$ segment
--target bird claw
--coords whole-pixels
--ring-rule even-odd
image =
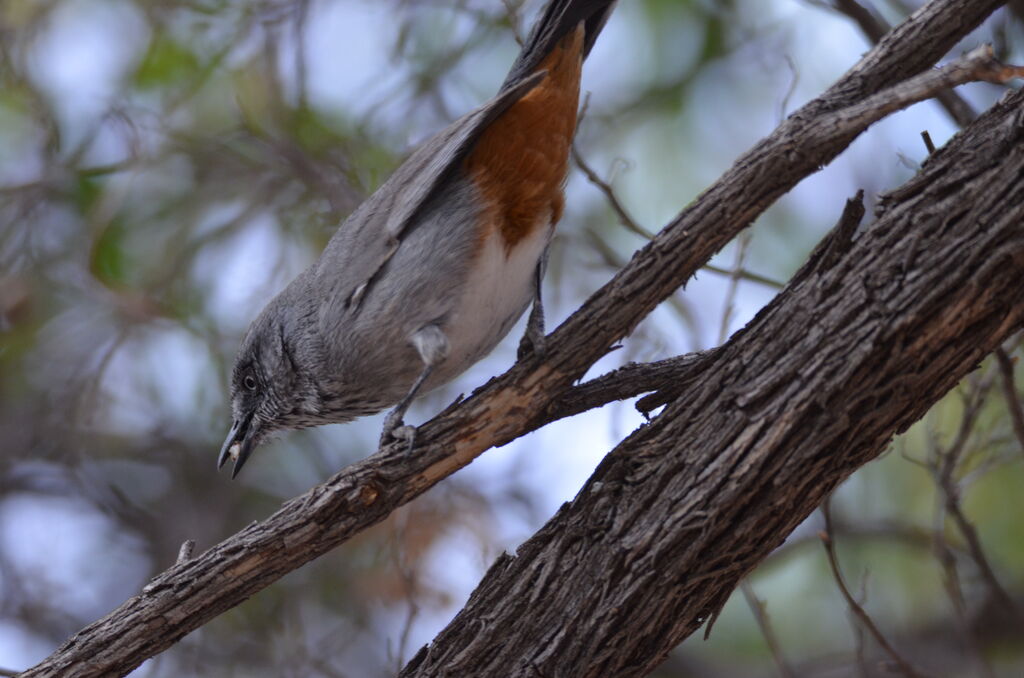
[[[517,352],[517,360],[523,360],[531,356],[541,358],[545,355],[546,343],[546,338],[544,334],[540,333],[535,335],[528,331],[523,336],[520,342]]]
[[[404,424],[400,413],[392,412],[386,417],[382,433],[380,439],[379,446],[383,447],[395,441],[406,441],[406,453],[410,453],[414,446],[416,434],[416,427]]]
[[[525,331],[517,351],[517,360],[523,360],[530,357],[544,358],[546,350],[546,339],[543,306],[538,292],[528,318]],[[539,291],[540,279],[540,267],[544,264],[539,264],[537,284]]]

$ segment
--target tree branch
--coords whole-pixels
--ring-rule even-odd
[[[550,408],[580,376],[724,245],[786,191],[830,161],[873,121],[929,93],[926,88],[994,76],[995,63],[975,61],[976,72],[944,70],[926,73],[900,86],[907,78],[928,68],[1001,3],[994,0],[935,0],[891,32],[832,88],[783,122],[636,255],[629,264],[548,338],[544,359],[528,358],[418,429],[416,454],[407,455],[399,444],[385,448],[289,502],[267,520],[253,524],[199,556],[174,565],[113,612],[79,632],[43,663],[21,674],[24,678],[122,675],[227,609],[382,519],[494,445],[502,445],[550,420]],[[748,380],[725,391],[734,407],[753,408],[776,392],[792,390],[803,376],[776,351],[738,354],[754,335],[746,330],[735,336],[729,357],[716,357],[705,374],[744,373]],[[677,560],[689,586],[704,592],[688,603],[709,615],[725,598],[733,580],[751,567],[758,552],[750,547],[780,540],[775,509],[762,516],[751,514],[753,543],[733,546],[736,552],[693,575]],[[690,438],[674,436],[692,413],[684,402],[689,394],[709,394],[703,376],[700,387],[692,389],[648,426],[624,442],[622,448],[640,456],[646,445]],[[961,346],[961,335],[943,336],[944,343],[926,342],[929,352],[957,351],[958,360],[932,362],[928,395],[944,390],[986,341]],[[884,288],[877,272],[852,270],[853,252],[838,264],[813,278],[824,291],[855,283],[855,300]],[[674,632],[623,651],[618,659],[635,667],[652,666],[664,655],[664,642],[676,642],[700,617],[668,613]],[[707,499],[703,493],[726,489],[708,486],[677,494],[693,498],[675,509],[668,521],[703,537],[717,534],[729,520],[701,521],[702,511],[688,508]],[[596,477],[605,478],[610,468],[618,475],[603,494],[595,491],[601,483],[592,480],[581,497],[604,497],[626,477],[640,486],[665,484],[655,475],[647,485],[620,465],[626,453],[618,451],[601,464]],[[777,443],[796,421],[788,414],[771,424],[766,420],[723,448],[722,458],[765,434]],[[891,421],[850,433],[871,452],[847,460],[846,474],[876,451],[879,438],[891,435]],[[975,294],[1006,291],[990,267],[964,267],[990,287],[968,288]],[[1006,232],[992,225],[983,251],[1004,261],[1008,245],[994,239]],[[788,366],[781,384],[753,378],[753,374],[784,376],[763,363],[767,356]],[[880,335],[877,343],[844,347],[860,357],[887,344]],[[435,663],[422,652],[407,671],[424,671]],[[652,534],[621,543],[625,554],[651,539]],[[985,304],[950,307],[974,318]],[[758,316],[762,323],[781,316],[775,304]],[[792,530],[799,511],[785,512],[784,527]],[[609,510],[604,503],[587,520],[600,522]],[[736,421],[709,433],[738,432]],[[604,661],[594,658],[578,665],[581,672]],[[885,386],[868,384],[864,393],[875,394]],[[506,557],[490,571],[505,574]],[[1008,200],[991,207],[1009,210],[1016,204]],[[950,367],[949,375],[935,375],[934,367]],[[497,643],[494,649],[520,647],[519,643]],[[1006,313],[1003,324],[1012,325],[1018,316]],[[873,112],[862,104],[866,99],[881,107]],[[924,400],[908,412],[919,416]],[[988,333],[997,332],[979,317]],[[804,500],[820,497],[815,489]],[[721,466],[713,460],[707,470]]]
[[[825,530],[819,535],[826,552],[828,563],[834,579],[851,613],[870,634],[889,657],[901,674],[909,678],[924,678],[926,677],[908,662],[893,646],[877,626],[872,619],[851,593],[842,574],[836,553],[829,504],[830,500],[826,499],[823,505],[823,511],[825,518]]]
[[[946,510],[953,520],[966,541],[968,551],[974,561],[993,600],[1002,607],[1010,623],[1024,631],[1024,618],[1017,609],[1012,597],[1000,583],[982,545],[977,531],[967,518],[961,505],[959,484],[954,476],[978,417],[985,402],[985,397],[992,384],[990,379],[973,388],[965,400],[960,425],[956,437],[947,449],[938,450],[935,469],[936,481],[944,500]]]
[[[855,0],[831,0],[829,7],[851,19],[872,43],[877,43],[890,29],[887,23],[875,13]],[[934,97],[946,111],[950,118],[960,127],[966,126],[976,117],[976,113],[968,102],[952,89],[946,89],[938,92]],[[826,5],[824,0],[814,0],[814,4]]]
[[[795,675],[782,652],[781,647],[770,621],[765,602],[758,598],[749,580],[745,580],[739,587],[752,613],[764,639],[781,678],[795,678]]]
[[[986,113],[927,161],[920,175],[887,198],[878,221],[864,229],[834,267],[820,268],[813,262],[747,326],[722,347],[693,387],[682,391],[650,424],[640,428],[609,453],[576,497],[512,555],[499,558],[456,618],[406,666],[401,678],[443,675],[534,675],[631,678],[648,675],[674,646],[716,615],[742,577],[768,555],[849,474],[885,449],[894,434],[907,428],[1024,321],[1024,182],[1024,93],[1017,92]]]
[[[1001,347],[995,353],[1000,373],[1002,388],[1014,433],[1019,443],[1020,451],[1024,454],[1024,408],[1016,391],[1013,361],[1007,352]]]

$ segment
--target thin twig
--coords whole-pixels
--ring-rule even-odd
[[[952,546],[946,536],[946,506],[941,490],[936,495],[937,504],[935,508],[933,529],[933,553],[943,571],[943,587],[952,605],[955,620],[979,670],[979,674],[987,678],[992,678],[992,671],[986,660],[975,636],[975,632],[967,618],[967,605],[961,584],[957,559]],[[937,434],[932,423],[933,417],[929,416],[925,444],[928,450],[928,463],[922,463],[915,460],[921,467],[934,473],[938,456]]]
[[[594,250],[603,260],[605,265],[617,271],[622,269],[629,261],[612,247],[595,231],[591,228],[585,228],[584,233]],[[691,332],[695,334],[697,330],[695,315],[686,300],[680,294],[673,294],[664,301],[674,310]]]
[[[935,144],[931,138],[929,133],[927,130],[923,130],[920,134],[925,145],[927,151],[929,155],[934,154],[936,150]]]
[[[783,654],[778,639],[770,622],[765,603],[757,597],[750,582],[747,578],[741,583],[740,588],[770,651],[779,673],[782,678],[794,678],[794,674]]]
[[[826,552],[829,565],[837,585],[851,612],[868,631],[889,656],[900,671],[910,678],[923,678],[927,675],[914,668],[888,641],[871,618],[850,592],[842,575],[835,551],[829,498],[821,505],[825,521],[825,529],[819,535]]]
[[[408,608],[399,638],[398,646],[396,654],[396,671],[400,672],[405,663],[405,657],[409,639],[414,623],[420,612],[420,608],[416,601],[419,589],[416,571],[407,560],[403,545],[407,534],[409,518],[409,510],[396,511],[393,523],[391,554],[394,566],[401,579]]]
[[[854,624],[854,651],[859,678],[871,678],[872,673],[869,669],[867,661],[866,652],[865,633],[863,625],[859,624]],[[859,601],[866,601],[867,597],[867,575],[861,578],[861,584],[859,594]]]
[[[612,209],[618,217],[621,225],[631,232],[646,240],[652,240],[656,235],[640,224],[633,218],[622,204],[611,185],[599,176],[580,154],[574,145],[571,152],[574,161],[589,181],[603,193]],[[772,279],[740,268],[736,270],[729,270],[710,264],[705,264],[702,269],[724,276],[735,277],[776,289],[782,289],[785,284]]]
[[[619,218],[621,224],[628,230],[646,240],[651,240],[655,237],[654,233],[639,224],[628,212],[619,200],[613,188],[596,173],[585,160],[574,145],[571,150],[572,158],[590,182],[604,194],[610,206]]]
[[[521,48],[525,43],[526,37],[523,31],[521,23],[521,16],[522,2],[514,0],[501,0],[505,10],[506,18],[512,30],[514,39]]]
[[[834,534],[848,541],[852,540],[866,542],[876,541],[883,542],[890,542],[901,547],[922,551],[930,551],[933,547],[933,539],[929,531],[910,524],[885,523],[876,525],[852,525],[841,524],[833,527]],[[791,538],[774,551],[761,567],[779,566],[800,551],[819,541],[817,535],[809,534],[805,536]]]
[[[725,269],[711,264],[707,264],[702,267],[703,270],[724,276],[735,277],[746,281],[758,283],[764,286],[780,290],[785,286],[784,283],[775,280],[743,269],[731,270]]]
[[[192,559],[195,546],[195,541],[191,539],[187,539],[182,543],[176,560],[176,564],[182,564]]]
[[[784,58],[789,68],[792,75],[789,85],[779,105],[778,117],[779,121],[784,120],[791,99],[794,94],[799,83],[799,71],[791,56],[785,53]]]
[[[725,298],[719,331],[718,344],[722,344],[728,337],[728,330],[734,313],[736,297],[741,277],[738,273],[733,273],[730,277],[729,284]],[[749,231],[745,231],[737,239],[737,248],[734,271],[738,272],[742,270],[748,247],[751,239]]]
[[[990,377],[976,382],[966,399],[959,429],[953,442],[946,450],[938,449],[934,468],[936,481],[943,496],[946,510],[967,542],[967,549],[991,595],[1004,609],[1008,615],[1024,627],[1024,621],[1012,598],[999,581],[986,555],[976,529],[963,512],[960,500],[960,489],[954,477],[955,471],[992,383]]]
[[[1001,385],[1015,436],[1020,444],[1020,451],[1024,455],[1024,407],[1016,390],[1014,375],[1014,366],[1013,361],[1008,352],[1001,347],[994,351],[1001,378]]]
[[[975,633],[967,617],[967,607],[960,581],[956,558],[941,528],[941,518],[935,530],[934,554],[943,571],[942,583],[953,609],[955,623],[967,646],[970,651],[979,675],[985,678],[994,678],[994,673],[983,653]]]

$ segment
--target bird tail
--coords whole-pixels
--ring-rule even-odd
[[[515,85],[535,72],[545,58],[566,35],[573,31],[582,23],[584,27],[583,49],[582,56],[586,57],[604,26],[615,5],[618,0],[550,0],[534,25],[502,88],[504,90]]]

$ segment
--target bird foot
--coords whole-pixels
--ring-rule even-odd
[[[402,418],[402,413],[393,411],[387,415],[378,446],[383,447],[395,441],[406,441],[406,453],[410,453],[414,446],[416,434],[416,427],[404,424]]]
[[[529,357],[543,358],[545,354],[546,342],[544,312],[543,305],[540,294],[540,286],[544,263],[542,262],[537,265],[535,298],[527,321],[525,331],[518,348],[517,355],[517,360],[523,360]]]
[[[543,358],[546,351],[546,337],[542,325],[538,326],[531,321],[527,326],[526,330],[520,342],[517,352],[517,360],[522,360],[531,356],[539,358]]]

